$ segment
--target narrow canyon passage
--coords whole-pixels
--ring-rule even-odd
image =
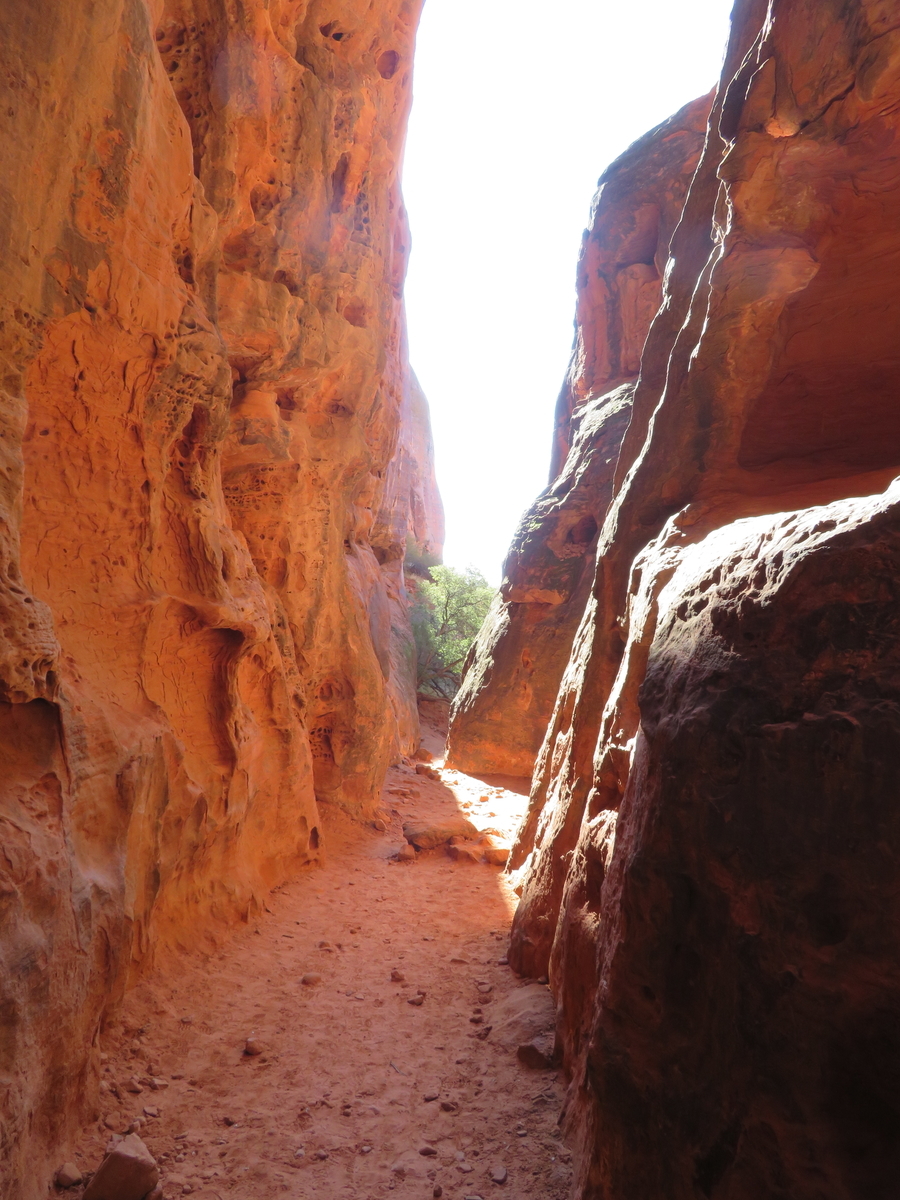
[[[327,817],[325,865],[305,872],[270,895],[266,910],[207,957],[188,957],[147,979],[127,999],[120,1019],[104,1034],[100,1120],[85,1133],[76,1161],[82,1170],[99,1165],[110,1136],[141,1120],[140,1135],[160,1164],[165,1194],[258,1200],[275,1195],[337,1198],[466,1196],[564,1197],[570,1185],[569,1155],[557,1129],[562,1089],[556,1070],[528,1068],[517,1060],[516,1048],[552,1026],[554,1005],[545,984],[517,979],[504,960],[515,893],[497,866],[452,860],[445,847],[419,853],[414,863],[396,862],[404,822],[443,823],[466,814],[480,828],[511,832],[526,796],[449,770],[432,780],[404,765],[391,769],[383,792],[385,830],[353,822],[337,810]],[[424,725],[425,744],[439,751],[439,733]]]

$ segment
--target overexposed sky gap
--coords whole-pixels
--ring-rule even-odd
[[[546,483],[554,405],[566,370],[573,335],[574,281],[580,240],[599,173],[631,142],[716,82],[726,39],[731,0],[652,0],[624,5],[614,0],[426,0],[416,52],[413,106],[404,167],[404,189],[414,244],[406,292],[412,361],[430,401],[436,446],[438,476],[447,516],[446,562],[459,568],[474,563],[495,586],[500,580],[502,561],[519,517]]]

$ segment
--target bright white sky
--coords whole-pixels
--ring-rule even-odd
[[[547,482],[553,412],[571,348],[577,254],[596,181],[603,168],[639,136],[715,83],[726,39],[731,0],[426,0],[416,55],[413,107],[404,168],[404,190],[412,228],[413,248],[406,291],[412,361],[431,404],[439,480],[447,517],[446,563],[458,567],[475,564],[496,586],[505,554],[520,515]]]

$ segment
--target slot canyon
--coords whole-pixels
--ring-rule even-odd
[[[895,1200],[900,1194],[900,124],[900,4],[891,0],[736,0],[720,80],[602,169],[577,265],[574,350],[548,430],[551,481],[523,516],[452,704],[421,692],[411,606],[442,550],[444,527],[427,401],[410,365],[403,300],[410,234],[400,186],[420,0],[0,0],[0,890],[0,1200],[273,1200],[489,1200]]]

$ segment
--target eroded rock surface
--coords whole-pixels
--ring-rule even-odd
[[[900,922],[895,911],[900,835],[896,820],[899,648],[894,591],[900,514],[893,480],[900,464],[893,400],[900,378],[896,346],[900,181],[900,32],[893,7],[861,0],[846,4],[739,0],[704,149],[671,244],[660,307],[647,336],[585,612],[536,764],[530,808],[511,858],[523,891],[513,930],[509,961],[525,974],[549,973],[558,1008],[557,1045],[570,1077],[567,1119],[581,1150],[579,1200],[703,1199],[888,1200],[900,1171],[897,1040],[890,1015],[900,1003]]]
[[[110,1006],[162,948],[194,944],[203,931],[246,916],[270,887],[319,854],[319,800],[364,810],[373,804],[389,761],[418,743],[402,565],[407,544],[434,555],[441,539],[425,404],[407,366],[401,295],[409,240],[398,180],[418,4],[278,0],[211,6],[191,0],[106,0],[75,6],[7,3],[0,17],[3,173],[0,189],[0,615],[0,801],[2,816],[0,1194],[22,1200],[43,1194],[48,1157],[93,1110],[96,1084],[89,1052]]]
[[[695,101],[637,142],[602,174],[583,242],[577,277],[576,335],[569,372],[557,406],[551,483],[522,518],[504,567],[504,580],[472,651],[453,710],[447,760],[465,771],[531,775],[590,592],[598,533],[610,501],[619,450],[627,428],[642,346],[659,305],[669,244],[702,149],[711,96]]]
[[[674,553],[675,572],[658,596],[656,630],[641,691],[641,723],[610,858],[598,849],[591,819],[582,828],[551,971],[569,1015],[564,1041],[576,1071],[569,1117],[588,1141],[581,1195],[889,1197],[896,1188],[898,1103],[892,1084],[900,1070],[900,1046],[893,1017],[899,993],[897,876],[900,871],[900,810],[896,804],[900,742],[900,627],[896,594],[900,551],[900,493],[895,485],[886,495],[735,522]],[[570,991],[575,978],[592,998],[590,1006]],[[592,933],[596,966],[583,954]],[[609,825],[613,814],[599,813],[594,822]]]

